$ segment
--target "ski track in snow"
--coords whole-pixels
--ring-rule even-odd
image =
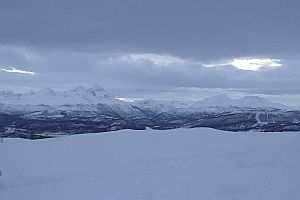
[[[256,112],[256,114],[255,118],[257,122],[256,124],[259,125],[263,125],[268,124],[268,121],[266,122],[261,121],[260,118],[259,118],[262,113],[263,112]]]
[[[262,112],[257,112],[255,118],[257,122],[257,124],[262,124],[261,119],[260,121],[259,117],[261,113]]]
[[[203,128],[196,129],[182,129],[163,131],[148,130],[144,131],[123,130],[104,134],[93,134],[35,141],[31,141],[19,139],[5,139],[4,143],[0,143],[0,169],[4,172],[0,180],[0,200],[11,200],[28,199],[32,200],[89,199],[128,199],[133,200],[154,199],[171,200],[218,199],[222,200],[249,199],[279,200],[283,199],[296,200],[300,199],[300,192],[298,188],[300,181],[299,169],[300,161],[298,154],[300,150],[300,135],[296,133],[265,134],[261,133],[231,133]]]

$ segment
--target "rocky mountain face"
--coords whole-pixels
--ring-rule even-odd
[[[253,96],[249,96],[239,99],[232,99],[224,95],[211,97],[200,101],[192,102],[149,100],[138,101],[130,103],[118,100],[110,93],[100,86],[96,85],[90,88],[76,87],[75,89],[66,91],[56,91],[50,88],[46,88],[39,91],[23,94],[19,94],[12,91],[4,91],[0,92],[0,133],[2,137],[17,137],[35,139],[54,137],[65,135],[79,134],[111,131],[123,129],[131,129],[142,130],[148,128],[164,130],[178,128],[209,127],[222,130],[233,131],[256,131],[269,132],[300,131],[300,111],[290,109],[285,105],[268,101],[260,97]]]

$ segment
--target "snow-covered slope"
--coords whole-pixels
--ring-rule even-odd
[[[86,89],[81,86],[79,86],[72,90],[62,91],[56,91],[50,88],[45,88],[38,91],[22,94],[16,93],[13,91],[0,91],[0,104],[21,105],[45,105],[56,106],[61,105],[94,104],[104,104],[118,107],[122,110],[131,109],[129,105],[135,106],[157,113],[188,109],[186,110],[205,109],[213,107],[218,108],[238,107],[245,108],[287,108],[283,104],[271,102],[263,98],[256,96],[246,96],[240,99],[232,99],[224,95],[220,95],[207,98],[206,99],[194,102],[190,101],[185,101],[151,100],[145,100],[128,103],[117,99],[109,92],[99,85],[94,85],[93,87]]]
[[[246,96],[242,98],[238,99],[232,99],[225,95],[216,95],[218,96],[209,97],[203,100],[198,101],[191,105],[190,108],[193,109],[204,109],[212,107],[218,108],[216,107],[223,108],[233,107],[246,108],[274,108],[283,109],[288,107],[280,103],[277,103],[269,101],[261,97],[255,96]]]
[[[131,102],[127,102],[117,99],[109,92],[98,85],[89,88],[77,87],[73,90],[61,91],[56,91],[50,88],[45,88],[36,92],[32,92],[24,94],[18,94],[12,91],[4,91],[0,92],[0,116],[4,117],[3,121],[9,124],[0,125],[0,131],[5,132],[6,129],[21,118],[25,120],[31,119],[56,120],[52,122],[61,123],[61,128],[66,127],[63,121],[59,121],[60,119],[67,120],[86,120],[87,117],[91,121],[99,121],[101,118],[101,124],[113,124],[113,122],[105,120],[107,117],[122,121],[123,126],[118,128],[145,128],[145,126],[171,128],[175,128],[182,127],[184,124],[192,127],[197,124],[197,119],[202,118],[207,118],[206,114],[227,113],[233,113],[238,112],[249,113],[249,118],[245,119],[249,123],[251,120],[252,112],[275,111],[279,109],[285,110],[286,106],[268,101],[260,97],[253,96],[249,96],[239,99],[232,99],[224,95],[214,96],[197,102],[191,101],[153,100],[146,100]],[[34,121],[28,121],[25,126],[24,121],[17,124],[22,132],[24,128],[28,131],[36,132],[37,130],[28,129],[28,127],[36,127],[36,125],[30,126]],[[286,116],[283,112],[276,121],[290,121],[294,119],[281,117]],[[220,127],[220,124],[206,124],[210,127]],[[7,114],[15,120],[9,121],[4,114]],[[96,124],[92,131],[99,132]],[[298,114],[293,112],[293,116],[298,120]],[[235,116],[231,116],[231,120],[237,122]],[[298,128],[290,128],[287,130],[298,130]],[[278,114],[273,112],[270,116],[274,118],[274,114]],[[82,130],[84,133],[92,130]],[[105,130],[112,130],[107,126]],[[91,124],[86,124],[87,127],[91,127]],[[291,122],[285,126],[293,125]],[[117,125],[121,123],[118,120]],[[229,130],[226,128],[221,130]],[[203,124],[203,121],[198,123]],[[228,121],[228,119],[223,120]]]
[[[238,99],[232,99],[225,95],[218,95],[214,96],[201,100],[197,101],[182,101],[160,100],[149,100],[135,101],[132,105],[136,106],[144,110],[151,112],[155,114],[164,113],[175,114],[179,115],[190,114],[196,112],[225,112],[232,111],[237,109],[241,110],[256,109],[287,109],[288,107],[283,104],[269,101],[261,97],[255,96],[246,96],[242,98]]]
[[[185,129],[169,130],[164,132],[151,130],[143,131],[134,131],[126,130],[105,134],[93,134],[76,136],[45,140],[32,141],[17,139],[4,139],[4,143],[0,143],[0,168],[4,174],[0,177],[0,200],[68,200],[97,199],[114,200],[119,199],[142,200],[195,200],[199,199],[212,200],[232,200],[236,199],[251,200],[285,200],[300,200],[300,178],[299,174],[300,164],[299,154],[300,150],[300,134],[289,133],[273,134],[254,133],[248,134],[229,133],[210,129],[200,128],[198,129]]]
[[[150,100],[145,100],[135,101],[132,105],[136,106],[144,110],[152,112],[154,114],[162,113],[167,112],[175,112],[178,110],[185,109],[192,104],[192,101],[181,101],[163,100],[154,100],[148,99]]]
[[[50,88],[45,88],[38,91],[22,94],[16,93],[12,91],[4,91],[0,92],[0,110],[3,112],[18,111],[29,112],[30,116],[33,111],[35,116],[42,112],[54,110],[56,112],[56,110],[75,111],[81,112],[90,111],[94,111],[100,113],[104,110],[122,116],[134,116],[138,117],[143,116],[139,110],[133,108],[130,103],[116,99],[111,93],[107,91],[102,87],[98,85],[94,85],[93,87],[87,89],[81,86],[76,87],[75,89],[64,91],[56,91]]]
[[[261,97],[257,96],[246,96],[244,97],[239,99],[233,100],[235,101],[237,106],[243,107],[258,108],[278,108],[280,109],[284,108],[288,108],[284,104],[273,102],[267,100]]]
[[[123,103],[120,101],[115,99],[113,95],[108,92],[102,87],[98,85],[94,85],[93,87],[86,89],[80,86],[72,90],[64,91],[56,91],[50,88],[45,88],[38,91],[22,94],[17,94],[12,91],[2,91],[0,94],[0,103],[6,104],[21,105],[37,105],[41,104],[48,105],[64,105],[68,104],[72,105],[81,104],[95,104],[102,103],[111,105],[116,104]]]

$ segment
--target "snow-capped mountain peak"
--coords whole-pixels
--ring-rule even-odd
[[[218,107],[222,108],[231,107],[254,108],[278,108],[282,109],[288,107],[283,104],[269,101],[267,99],[257,96],[247,96],[237,99],[233,99],[225,95],[216,95],[218,96],[209,97],[205,99],[198,101],[191,105],[191,108],[196,109],[206,108],[213,107]]]
[[[70,104],[74,105],[79,104],[97,104],[101,103],[108,104],[115,104],[118,100],[115,99],[113,95],[108,92],[102,87],[98,85],[94,85],[93,87],[85,89],[83,86],[79,86],[71,90],[63,91],[57,91],[51,88],[47,87],[37,91],[23,94],[17,94],[12,91],[4,91],[0,92],[0,103],[6,104],[27,105],[37,105],[41,104],[50,105],[61,105]]]
[[[57,92],[51,88],[47,87],[45,88],[44,88],[40,90],[36,91],[38,92],[33,93],[33,94],[41,96],[46,96],[44,97],[49,96],[54,96]]]
[[[209,97],[199,101],[196,101],[191,107],[195,108],[196,107],[224,107],[231,106],[233,100],[227,96],[225,95],[218,95],[210,97]]]
[[[81,85],[78,86],[73,89],[73,91],[78,92],[84,91],[84,87]]]
[[[10,90],[3,90],[5,91],[0,91],[0,99],[1,97],[4,98],[10,98],[16,95],[16,93],[14,91]]]
[[[102,86],[96,84],[89,88],[84,88],[83,86],[79,86],[73,89],[64,91],[57,91],[51,88],[46,88],[33,92],[22,94],[15,93],[14,91],[4,91],[0,92],[0,104],[21,105],[48,105],[52,106],[67,105],[88,104],[92,105],[103,104],[110,106],[118,107],[123,110],[131,110],[131,105],[152,111],[155,113],[168,112],[172,112],[177,110],[190,112],[223,108],[230,109],[233,107],[244,108],[287,108],[285,105],[278,103],[271,102],[261,97],[255,96],[248,96],[238,99],[233,99],[225,95],[219,95],[211,97],[198,101],[192,103],[166,100],[146,100],[130,104],[117,99],[109,92],[105,90]]]
[[[91,90],[99,92],[101,91],[102,92],[106,90],[102,87],[102,86],[98,84],[94,84],[90,89]]]

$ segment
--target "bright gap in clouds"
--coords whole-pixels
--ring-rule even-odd
[[[25,74],[34,75],[37,73],[30,71],[26,71],[17,69],[13,67],[10,69],[1,68],[0,70],[3,71],[10,73],[14,73]]]
[[[202,66],[209,67],[213,67],[228,66],[230,65],[238,69],[242,70],[257,71],[261,69],[272,68],[277,68],[283,66],[280,59],[264,58],[233,58],[235,59],[228,60],[224,62],[215,63],[211,64],[205,64]]]
[[[188,59],[184,59],[167,54],[159,54],[147,53],[145,54],[129,54],[121,56],[118,60],[128,62],[150,62],[156,65],[162,66],[179,65],[185,65],[189,64],[196,65],[202,65],[205,67],[211,67],[232,66],[241,70],[258,71],[261,69],[275,68],[283,66],[280,59],[266,58],[244,58],[246,57],[229,59],[224,61],[214,62],[210,64],[204,64],[200,61]]]
[[[253,59],[233,59],[233,60],[230,64],[238,69],[247,70],[257,71],[262,68],[274,68],[281,67],[282,65],[279,59],[261,58],[262,59],[255,58],[251,58]]]

